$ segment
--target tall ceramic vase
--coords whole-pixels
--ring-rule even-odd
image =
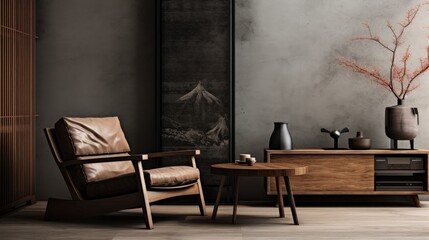
[[[293,148],[292,141],[288,128],[288,123],[282,122],[275,122],[274,125],[274,129],[270,138],[269,143],[269,149],[278,150],[289,150]]]
[[[385,132],[388,137],[392,140],[392,148],[397,150],[398,146],[398,140],[410,140],[410,148],[414,150],[414,139],[418,133],[419,119],[418,108],[406,106],[404,100],[398,99],[398,105],[385,108]]]

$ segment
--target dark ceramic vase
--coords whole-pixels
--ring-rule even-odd
[[[274,129],[271,135],[269,142],[269,149],[278,150],[289,150],[293,148],[292,141],[288,128],[288,123],[282,122],[275,122],[274,125]]]
[[[411,145],[411,149],[415,148],[414,147],[414,138],[417,136],[419,128],[419,118],[418,109],[413,107],[406,106],[404,100],[398,100],[398,105],[385,108],[385,132],[388,137],[393,140],[394,144],[393,148],[397,149],[397,140],[409,140]]]

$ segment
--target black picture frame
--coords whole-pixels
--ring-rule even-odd
[[[201,179],[204,186],[218,186],[220,177],[210,174],[210,165],[218,163],[232,162],[234,158],[234,67],[234,0],[157,0],[157,91],[158,143],[160,151],[192,149],[200,149],[202,154],[198,157],[197,165],[201,172]],[[180,160],[173,160],[173,164],[181,164]]]

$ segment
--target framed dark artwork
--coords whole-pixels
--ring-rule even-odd
[[[234,112],[233,89],[234,77],[234,38],[233,33],[234,11],[233,0],[159,0],[157,5],[158,17],[158,67],[159,115],[160,147],[162,151],[192,149],[200,149],[201,153],[197,163],[200,170],[203,185],[208,186],[218,185],[219,181],[218,177],[210,174],[210,165],[217,163],[231,162],[234,156],[233,122]]]

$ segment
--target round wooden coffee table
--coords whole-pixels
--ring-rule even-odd
[[[244,176],[275,177],[276,180],[277,196],[279,208],[279,214],[281,218],[285,217],[284,211],[283,196],[280,185],[280,178],[283,177],[285,182],[287,193],[294,222],[295,225],[299,225],[292,189],[290,183],[289,176],[303,175],[307,173],[308,166],[298,165],[300,164],[276,163],[256,163],[252,166],[230,163],[219,164],[211,165],[211,174],[223,175],[222,176],[218,192],[215,205],[213,210],[212,219],[216,218],[223,187],[227,175],[233,178],[233,190],[234,202],[232,222],[235,223],[236,221],[239,182],[238,181],[239,176]]]

